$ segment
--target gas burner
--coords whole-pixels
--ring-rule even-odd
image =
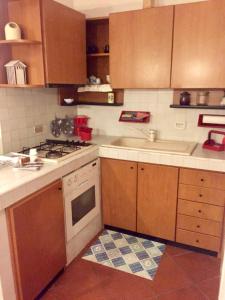
[[[62,153],[63,152],[51,150],[50,151],[46,153],[46,158],[54,159],[59,158],[63,156]]]

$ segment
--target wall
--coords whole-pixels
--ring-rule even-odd
[[[166,139],[187,140],[199,142],[203,142],[207,138],[207,134],[209,129],[197,127],[198,117],[200,110],[186,109],[172,109],[168,106],[172,104],[173,92],[172,90],[125,90],[125,103],[123,107],[78,106],[78,114],[87,114],[90,118],[90,126],[94,128],[96,134],[102,134],[120,136],[120,135],[124,136],[143,137],[143,135],[139,129],[144,129],[148,128],[157,129],[159,138]],[[134,110],[151,111],[151,120],[149,124],[131,124],[118,122],[120,114],[122,110]],[[184,130],[176,129],[176,123],[180,123],[184,122],[186,125]],[[215,111],[206,110],[205,113],[215,113]],[[216,111],[216,113],[223,114],[223,111]]]
[[[63,117],[67,114],[77,113],[75,108],[61,107],[57,104],[57,89],[0,89],[0,133],[2,136],[2,141],[3,147],[1,147],[1,138],[0,141],[0,153],[6,153],[10,151],[18,151],[22,149],[22,147],[31,147],[45,140],[49,135],[49,125],[51,120],[55,118],[55,114],[59,117]],[[39,134],[34,134],[34,125],[43,124],[43,133]]]

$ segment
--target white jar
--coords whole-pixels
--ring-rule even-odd
[[[155,130],[149,130],[148,135],[149,133],[148,138],[148,140],[152,142],[154,142],[156,140],[157,136],[157,131]]]
[[[19,25],[13,22],[10,22],[5,25],[5,39],[8,40],[14,40],[21,39],[21,30],[19,26],[17,26]]]

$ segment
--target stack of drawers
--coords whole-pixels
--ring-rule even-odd
[[[219,252],[221,243],[222,229],[225,199],[225,174],[213,172],[185,169],[180,169],[180,173],[178,197],[177,224],[176,235],[176,241],[180,243],[186,244],[213,251]]]

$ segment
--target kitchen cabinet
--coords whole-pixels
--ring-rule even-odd
[[[37,192],[13,205],[6,210],[8,221],[9,236],[11,243],[12,256],[16,287],[17,291],[17,298],[20,300],[33,300],[64,267],[66,263],[65,236],[64,221],[64,213],[61,181],[58,180]]]
[[[137,205],[137,231],[146,234],[166,239],[174,241],[175,240],[176,222],[177,193],[178,177],[178,168],[158,165],[140,163],[138,166],[138,182]]]
[[[220,251],[221,245],[222,231],[224,215],[225,195],[225,176],[221,173],[187,169],[181,168],[180,171],[179,183],[178,200],[177,218],[176,241],[182,243],[218,252]]]
[[[1,0],[3,2],[1,14],[2,19],[0,22],[0,42],[1,54],[0,64],[0,86],[5,87],[21,87],[17,85],[8,85],[6,75],[4,64],[11,60],[18,59],[27,65],[27,75],[28,81],[26,85],[22,85],[22,87],[34,87],[55,84],[82,84],[86,82],[86,60],[85,51],[86,47],[85,36],[85,16],[52,0],[17,0],[13,1]],[[22,32],[22,39],[7,41],[4,38],[4,25],[10,20],[12,20],[20,25]]]
[[[101,159],[101,172],[102,194],[103,216],[103,220],[104,224],[105,224],[125,229],[133,231],[136,231],[136,208],[137,178],[137,163],[133,162],[110,159]]]
[[[172,47],[173,21],[173,6],[149,8],[141,10],[116,13],[110,15],[110,72],[112,87],[115,88],[170,88],[170,82],[171,63]]]
[[[173,50],[172,73],[172,88],[225,88],[225,61],[224,57],[225,49],[225,41],[224,37],[225,27],[225,2],[222,0],[210,0],[205,2],[177,5],[175,7],[174,38]]]

